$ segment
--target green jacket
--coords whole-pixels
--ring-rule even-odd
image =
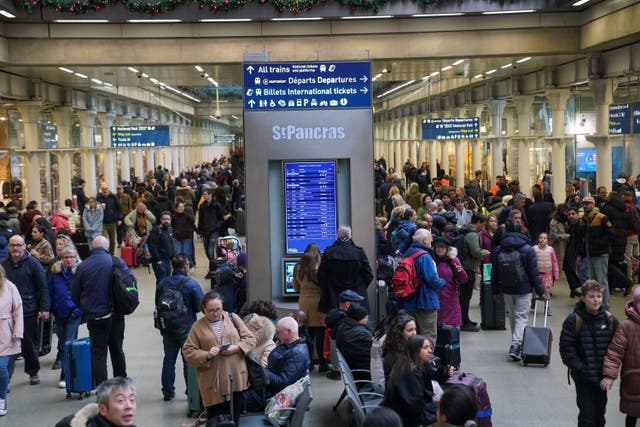
[[[478,271],[478,267],[484,256],[479,234],[476,230],[474,225],[470,224],[461,227],[461,232],[465,233],[464,237],[463,254],[459,254],[458,256],[461,261],[463,267],[467,270],[474,271]]]

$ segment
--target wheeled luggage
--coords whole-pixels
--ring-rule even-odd
[[[229,401],[230,407],[230,414],[221,414],[209,419],[207,422],[206,427],[237,427],[233,417],[234,411],[234,400],[232,396]],[[231,375],[229,375],[229,390],[233,390],[233,380]]]
[[[445,388],[450,385],[459,384],[467,386],[473,391],[476,398],[477,410],[477,416],[476,425],[479,427],[492,427],[492,422],[491,418],[492,412],[491,404],[489,398],[485,381],[472,373],[456,372],[446,381]]]
[[[37,348],[39,356],[44,356],[50,353],[51,349],[52,338],[53,324],[54,321],[53,314],[50,314],[49,319],[45,320],[40,317],[37,322],[38,334],[38,339]]]
[[[521,354],[522,360],[526,367],[529,363],[538,364],[542,364],[546,367],[550,362],[552,343],[552,333],[551,329],[547,327],[547,321],[549,301],[545,299],[544,316],[544,323],[542,327],[536,327],[537,299],[534,304],[534,310],[533,325],[525,327],[524,332]]]
[[[493,296],[491,282],[491,264],[483,264],[483,275],[480,287],[481,322],[481,328],[484,330],[506,330],[505,313],[505,306],[503,294],[499,294],[496,301]]]
[[[86,396],[89,392],[95,388],[95,381],[93,376],[92,363],[92,354],[90,338],[89,337],[67,341],[64,346],[63,363],[63,368],[65,376],[67,399],[71,398],[72,393],[78,393],[80,399]]]
[[[437,333],[437,339],[436,346],[433,353],[440,358],[445,365],[453,366],[456,370],[459,369],[461,363],[460,342],[460,333],[459,328],[443,326],[438,326]]]
[[[240,208],[239,208],[235,210],[236,226],[236,234],[242,236],[246,235],[246,212]]]
[[[75,232],[70,236],[76,248],[79,257],[83,260],[89,256],[90,252],[89,245],[86,237],[82,228],[77,228]]]
[[[197,368],[191,365],[186,365],[188,366],[187,377],[187,390],[188,412],[188,417],[196,417],[203,412],[204,408],[202,402],[197,380]]]
[[[131,268],[136,266],[136,253],[135,249],[131,246],[122,246],[121,249],[121,257],[127,266]]]

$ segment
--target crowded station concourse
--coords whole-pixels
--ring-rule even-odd
[[[100,343],[99,379],[125,376],[135,381],[135,425],[191,424],[182,347],[193,326],[224,319],[230,331],[206,338],[230,347],[204,353],[191,343],[188,361],[202,368],[254,351],[266,369],[278,376],[289,347],[307,341],[308,352],[298,351],[299,368],[308,356],[313,398],[304,425],[350,425],[353,417],[349,402],[334,407],[344,389],[334,345],[321,339],[327,318],[346,319],[339,341],[356,332],[375,349],[384,333],[375,326],[398,308],[414,316],[425,350],[413,348],[413,363],[426,371],[424,358],[442,326],[460,330],[460,370],[484,378],[491,400],[493,425],[577,425],[576,381],[584,380],[574,362],[560,357],[558,343],[565,320],[585,307],[582,283],[595,279],[601,287],[601,308],[622,324],[633,322],[640,218],[636,211],[640,172],[638,74],[638,1],[416,1],[326,2],[245,2],[145,3],[0,0],[0,33],[5,47],[0,53],[0,173],[1,185],[0,240],[6,281],[2,304],[21,316],[9,293],[21,293],[23,322],[0,331],[12,341],[0,354],[0,376],[10,383],[0,398],[0,425],[52,425],[89,403],[65,398],[70,372],[61,369],[65,339],[93,336]],[[284,169],[316,161],[335,171],[336,216],[323,240],[305,242],[291,251],[285,246]],[[98,251],[104,268],[110,254],[122,260],[137,276],[141,303],[132,315],[110,312],[109,301],[92,298],[87,289],[94,283]],[[523,365],[523,328],[531,323],[536,297],[549,302],[553,339],[548,366]],[[417,254],[421,273],[432,279],[423,299],[392,303],[391,272],[405,254]],[[607,402],[598,397],[608,425],[633,425],[634,410],[618,402],[629,361],[616,364],[608,353]],[[528,277],[505,291],[506,281],[483,277],[504,248],[517,248]],[[178,286],[188,304],[189,322],[170,330],[160,325],[156,306]],[[507,310],[493,317],[498,327],[489,329],[480,296],[497,301],[506,296]],[[52,313],[58,318],[49,349],[41,349],[36,328]],[[280,89],[256,87],[266,82],[280,85],[280,74],[304,68],[308,78],[293,75]],[[246,330],[250,319],[252,326],[272,322],[274,338]],[[208,413],[219,415],[226,403],[207,394]],[[216,293],[204,308],[195,301],[214,288]],[[367,347],[344,352],[363,361]],[[254,307],[261,319],[247,318],[242,307]],[[618,345],[607,320],[601,332]],[[21,357],[16,360],[16,347],[33,345]],[[588,336],[589,321],[572,336]],[[600,354],[590,372],[599,377]],[[617,348],[618,354],[633,355],[633,348]],[[110,400],[105,388],[97,402]],[[544,317],[539,300],[538,325]],[[331,92],[340,97],[314,97]],[[175,240],[175,252],[165,243]]]

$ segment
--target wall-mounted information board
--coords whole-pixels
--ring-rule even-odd
[[[285,228],[286,254],[301,254],[309,243],[316,243],[322,251],[335,241],[337,228],[336,165],[335,161],[284,161],[283,167],[285,210]]]
[[[169,126],[113,126],[111,129],[111,147],[147,147],[170,146],[169,130]]]

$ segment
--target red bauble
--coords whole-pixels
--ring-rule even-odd
[[[352,6],[351,9],[352,12],[354,12],[358,9],[354,6]]]
[[[200,10],[203,10],[204,9],[204,5],[202,4],[200,4],[199,7]]]
[[[56,5],[56,9],[58,12],[62,11],[62,6],[58,5],[57,7]]]
[[[74,7],[73,6],[69,8],[69,12],[73,13],[74,11]]]
[[[101,9],[101,7],[99,6],[95,6],[95,11],[100,11]]]
[[[224,0],[223,3],[225,6],[229,4],[229,0]]]

